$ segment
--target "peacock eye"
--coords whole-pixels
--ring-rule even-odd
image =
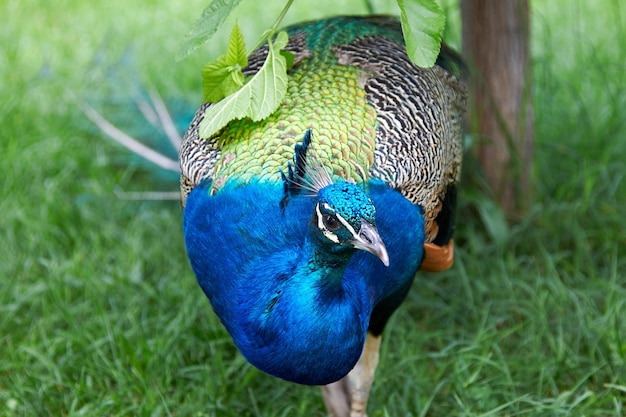
[[[338,220],[335,215],[328,214],[324,214],[322,218],[323,224],[328,231],[336,231],[341,227],[341,223]]]

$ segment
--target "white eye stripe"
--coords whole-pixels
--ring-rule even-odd
[[[316,207],[316,210],[318,227],[323,233],[327,238],[335,243],[339,243],[339,239],[337,235],[327,229],[323,222],[323,216],[319,208],[319,203]],[[358,234],[355,230],[343,217],[336,213],[334,213],[335,218],[346,228],[353,237],[358,237]],[[327,210],[333,212],[335,211],[326,203],[323,203],[323,207]]]
[[[340,215],[336,213],[335,212],[335,216],[343,225],[350,233],[352,235],[356,237],[358,235],[357,234],[353,227]],[[334,211],[327,203],[323,203],[324,208],[330,211]]]
[[[323,221],[323,216],[320,210],[319,204],[315,206],[317,220],[317,224],[318,228],[322,231],[323,235],[334,243],[339,244],[339,240],[338,236],[330,231],[324,226]],[[328,205],[324,203],[325,208],[330,209]]]

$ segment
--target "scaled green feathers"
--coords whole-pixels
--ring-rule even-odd
[[[271,180],[279,180],[279,172],[291,158],[294,146],[309,128],[315,132],[315,141],[311,150],[322,160],[330,161],[333,172],[346,179],[359,180],[355,164],[368,171],[374,160],[376,112],[366,101],[363,89],[359,82],[359,72],[357,68],[311,60],[297,66],[290,75],[287,94],[281,107],[267,119],[253,124],[248,118],[233,122],[222,131],[216,142],[222,154],[216,165],[216,180],[233,175],[244,176],[244,180],[256,177]],[[310,71],[310,66],[329,65],[324,75]]]

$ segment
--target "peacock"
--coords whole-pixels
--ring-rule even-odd
[[[186,132],[179,151],[184,240],[189,260],[199,284],[240,352],[252,365],[271,375],[300,384],[321,385],[327,410],[331,416],[364,416],[379,357],[380,338],[391,314],[402,304],[418,270],[439,271],[452,265],[455,200],[462,156],[462,130],[466,93],[459,76],[459,60],[444,44],[436,65],[428,69],[416,67],[407,57],[399,20],[386,16],[351,17],[342,16],[288,26],[289,41],[285,49],[295,56],[288,73],[287,94],[278,109],[260,122],[245,118],[232,121],[208,139],[200,137],[199,128],[210,102],[200,106]],[[252,53],[243,74],[250,77],[258,71],[268,54],[267,44]]]
[[[178,164],[124,133],[86,104],[85,113],[103,132],[164,169],[179,171],[183,221],[183,234],[189,261],[199,284],[236,345],[249,362],[266,373],[298,384],[321,385],[325,405],[331,417],[364,416],[378,361],[382,334],[389,318],[404,300],[418,271],[440,271],[451,267],[453,259],[456,190],[459,180],[462,155],[462,127],[467,93],[459,75],[464,67],[456,54],[443,44],[436,65],[428,69],[415,66],[406,55],[400,21],[390,16],[341,16],[288,26],[289,41],[285,49],[295,55],[288,73],[287,93],[280,107],[264,120],[237,119],[207,139],[201,137],[200,126],[211,103],[203,103],[195,114],[172,118],[156,90],[148,91],[148,101],[138,97],[136,104],[155,131],[180,146]],[[250,77],[259,71],[270,49],[265,44],[251,54],[243,74]],[[189,125],[181,142],[174,119]]]

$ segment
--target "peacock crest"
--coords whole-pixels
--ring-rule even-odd
[[[288,162],[287,170],[287,174],[280,170],[284,191],[284,195],[280,203],[281,211],[285,209],[290,198],[295,196],[305,191],[309,193],[305,196],[315,197],[323,188],[333,184],[331,176],[327,169],[317,157],[311,147],[312,137],[311,128],[305,132],[302,142],[295,145],[293,161]]]

